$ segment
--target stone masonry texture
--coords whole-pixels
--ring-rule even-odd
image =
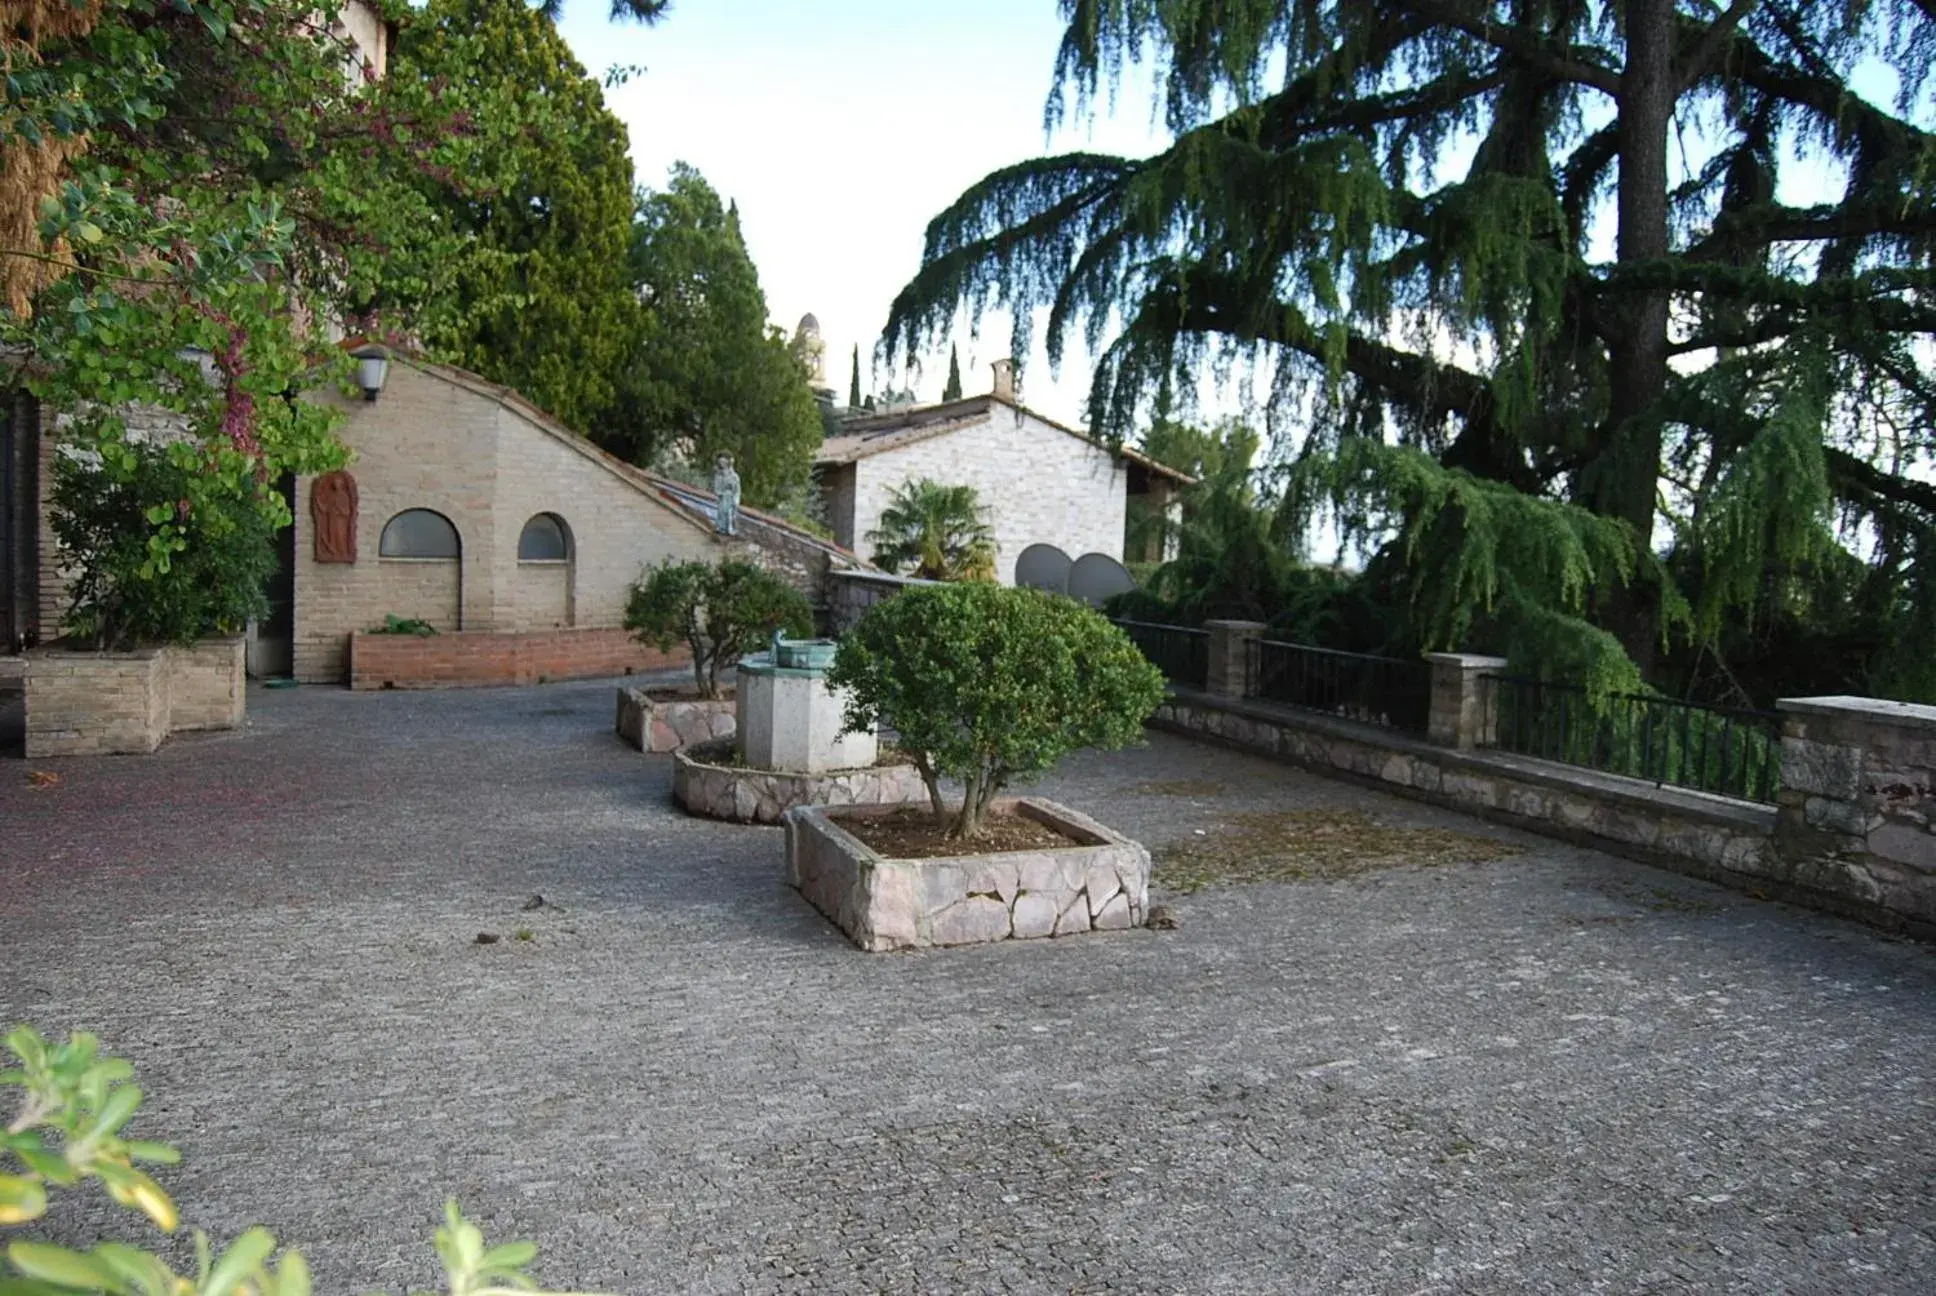
[[[252,694],[245,730],[173,740],[152,757],[0,762],[0,1021],[92,1030],[135,1063],[151,1097],[131,1132],[178,1141],[186,1160],[160,1172],[192,1221],[224,1241],[258,1220],[306,1251],[323,1292],[433,1286],[430,1233],[451,1194],[496,1238],[535,1239],[547,1286],[635,1294],[960,1292],[1335,1293],[1927,1293],[1936,1264],[1936,961],[1929,946],[1163,733],[1129,753],[1076,756],[1036,789],[1153,847],[1154,891],[1181,927],[881,956],[862,955],[786,885],[781,831],[690,819],[669,802],[669,757],[641,757],[612,733],[613,682],[520,689],[378,694],[314,688]],[[1162,848],[1216,831],[1236,813],[1354,809],[1390,823],[1497,835],[1524,849],[1507,859],[1167,895]],[[94,1191],[62,1201],[43,1234],[79,1245],[133,1228]]]

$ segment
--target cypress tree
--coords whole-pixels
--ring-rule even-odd
[[[858,347],[856,343],[853,349],[848,404],[849,408],[860,408],[862,403]]]
[[[951,343],[949,373],[942,397],[943,402],[959,400],[964,395],[956,345]]]

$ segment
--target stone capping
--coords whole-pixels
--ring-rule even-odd
[[[1048,825],[1084,843],[1062,848],[908,860],[884,858],[841,826],[840,820],[886,812],[900,807],[856,808],[833,814],[819,807],[797,807],[785,816],[790,883],[860,948],[872,952],[1059,936],[1095,930],[1120,930],[1142,925],[1146,917],[1150,859],[1141,845],[1066,806],[1040,798],[1001,798],[996,805]]]
[[[1845,717],[1865,723],[1936,731],[1936,706],[1854,696],[1824,696],[1807,698],[1787,698],[1778,700],[1776,708],[1783,712],[1810,715]]]
[[[735,752],[735,739],[724,738],[681,748],[673,753],[673,796],[690,814],[733,822],[779,825],[788,811],[801,806],[896,805],[922,798],[926,791],[911,760],[891,760],[860,768],[819,772],[761,769],[722,763]]]

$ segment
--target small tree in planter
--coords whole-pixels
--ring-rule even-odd
[[[694,561],[666,562],[646,573],[630,592],[624,622],[638,640],[666,652],[682,641],[691,649],[696,686],[704,699],[719,697],[718,670],[769,641],[777,629],[797,637],[813,633],[812,611],[804,596],[769,571],[745,560],[729,559],[714,565]]]
[[[884,720],[898,730],[898,744],[913,760],[928,790],[935,816],[957,840],[979,836],[992,801],[1010,782],[1046,771],[1069,752],[1086,747],[1120,748],[1132,742],[1165,694],[1163,676],[1115,625],[1073,600],[1040,591],[980,584],[914,587],[874,606],[840,643],[827,683],[845,692],[848,729],[867,729]],[[944,774],[965,784],[964,801],[951,820],[938,782]]]

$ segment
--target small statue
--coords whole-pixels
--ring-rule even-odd
[[[712,488],[717,498],[716,529],[719,534],[736,535],[740,493],[740,479],[734,468],[732,457],[728,454],[722,453],[717,457],[715,471],[712,480]]]

